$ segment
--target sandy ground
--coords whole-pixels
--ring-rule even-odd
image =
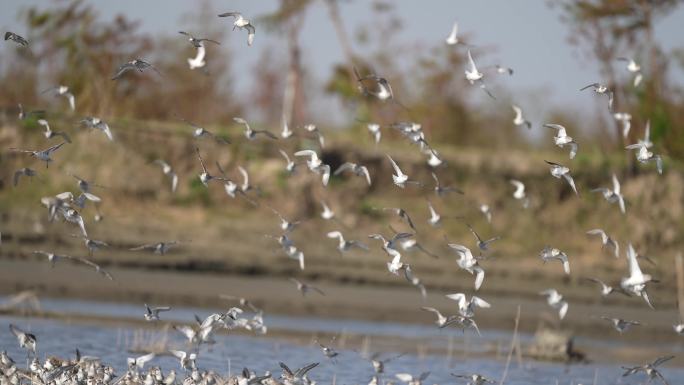
[[[446,292],[431,289],[424,301],[415,288],[404,286],[384,286],[342,283],[322,280],[315,281],[315,285],[321,288],[326,295],[310,294],[304,299],[286,277],[246,276],[121,268],[110,269],[116,281],[105,280],[90,269],[67,263],[58,264],[53,270],[48,264],[34,261],[0,260],[0,293],[8,294],[28,289],[36,290],[43,297],[62,297],[135,303],[150,303],[218,308],[225,308],[228,303],[218,298],[219,293],[248,297],[269,314],[276,314],[345,319],[358,319],[428,324],[433,321],[432,315],[419,310],[419,306],[433,306],[447,313],[455,313],[455,304],[443,296]],[[649,311],[643,304],[571,303],[567,317],[560,326],[577,336],[609,340],[620,339],[634,347],[587,352],[590,359],[602,361],[645,360],[680,349],[684,339],[673,332],[671,324],[679,317],[674,309]],[[540,319],[547,319],[549,324],[556,324],[557,315],[550,311],[543,298],[529,298],[501,295],[489,295],[485,289],[480,295],[492,303],[492,308],[478,310],[477,321],[482,329],[512,330],[517,306],[522,306],[520,331],[533,333],[540,324]],[[642,321],[643,325],[634,327],[621,336],[600,318],[601,314]]]

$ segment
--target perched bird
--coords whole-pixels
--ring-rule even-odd
[[[67,143],[62,141],[62,143],[55,145],[44,150],[26,150],[14,148],[9,148],[9,150],[17,152],[27,153],[39,160],[46,163],[46,168],[49,168],[49,163],[53,161],[51,158],[51,154]]]
[[[233,31],[235,28],[242,29],[246,29],[248,33],[248,37],[247,42],[250,47],[253,43],[255,34],[255,27],[251,24],[250,20],[245,19],[241,13],[237,12],[228,12],[217,15],[219,17],[234,17],[233,27]]]
[[[558,260],[562,263],[565,274],[570,274],[570,267],[568,257],[565,253],[556,248],[553,248],[547,245],[540,253],[539,255],[542,260],[545,263],[552,260]]]
[[[628,330],[632,325],[640,325],[641,323],[637,321],[623,320],[625,319],[606,317],[608,316],[602,316],[601,318],[605,320],[610,321],[613,325],[614,328],[621,334]]]
[[[471,54],[470,50],[467,51],[468,58],[469,68],[465,70],[466,81],[467,79],[472,86],[475,82],[479,82],[479,87],[489,96],[493,99],[496,99],[487,88],[484,82],[483,77],[484,77],[483,73],[478,70],[474,61]]]
[[[118,68],[116,73],[112,78],[112,80],[117,80],[123,76],[127,71],[132,70],[136,70],[141,73],[148,69],[153,70],[157,75],[161,76],[161,73],[151,64],[141,59],[137,58],[123,64]]]
[[[554,138],[554,142],[558,147],[562,148],[567,145],[570,146],[570,153],[569,155],[570,159],[574,159],[577,153],[578,145],[573,138],[567,135],[565,127],[557,124],[544,124],[544,127],[551,128],[556,130],[556,135]]]
[[[312,150],[301,150],[294,153],[295,156],[306,156],[310,158],[307,161],[307,165],[310,171],[314,172],[322,176],[322,182],[324,186],[327,186],[330,176],[330,166],[323,163],[316,152]]]
[[[315,286],[305,283],[302,282],[294,278],[290,278],[289,280],[294,283],[296,284],[297,289],[301,294],[303,297],[307,294],[312,291],[317,293],[323,296],[325,296],[325,294],[322,290]]]
[[[476,276],[474,286],[475,290],[479,290],[483,282],[485,276],[485,272],[483,268],[479,265],[478,261],[473,255],[470,249],[462,245],[455,244],[449,243],[448,246],[456,252],[459,256],[459,260],[457,260],[457,264],[461,269],[465,270],[471,274]]]
[[[643,365],[632,367],[622,367],[625,371],[623,377],[629,376],[639,372],[644,372],[647,376],[650,382],[655,379],[660,379],[665,385],[669,385],[668,384],[664,377],[657,369],[657,367],[670,360],[674,358],[674,356],[664,356],[658,358],[651,363]]]
[[[602,247],[609,246],[613,248],[615,257],[619,259],[619,244],[610,237],[604,230],[600,229],[593,229],[586,232],[586,234],[591,235],[600,235],[602,242]]]
[[[13,41],[19,45],[23,47],[27,47],[30,45],[29,44],[28,40],[17,34],[12,32],[6,32],[4,36],[4,40],[6,41],[10,40]]]
[[[111,141],[113,141],[113,137],[112,133],[108,124],[99,118],[95,117],[87,117],[81,120],[81,124],[85,125],[88,129],[96,129],[102,131],[107,137]]]
[[[16,337],[21,348],[24,348],[35,355],[37,347],[37,339],[35,335],[30,333],[25,332],[19,328],[12,324],[9,324],[9,328],[13,335]]]
[[[61,136],[64,142],[71,143],[71,140],[69,136],[64,132],[52,131],[49,124],[47,120],[43,119],[38,119],[37,123],[45,128],[45,130],[44,135],[46,139],[51,139],[57,136]]]
[[[171,193],[175,193],[178,183],[178,177],[173,169],[168,163],[160,159],[158,159],[153,162],[160,166],[164,175],[171,179]]]
[[[435,314],[437,318],[435,322],[440,329],[444,328],[457,321],[457,317],[455,316],[445,316],[438,310],[434,308],[430,307],[421,307],[421,309],[425,311],[434,313]]]
[[[339,242],[337,249],[340,253],[344,253],[354,247],[367,251],[368,247],[364,244],[358,241],[354,240],[345,240],[342,233],[339,231],[332,231],[327,233],[327,238],[338,238]]]
[[[533,128],[531,122],[523,117],[523,113],[521,108],[515,105],[512,105],[512,108],[515,114],[515,116],[513,122],[514,125],[517,126],[525,125],[529,129]]]
[[[596,188],[591,190],[591,192],[599,192],[603,195],[604,199],[610,203],[614,203],[617,202],[622,213],[625,214],[625,203],[623,195],[621,193],[621,188],[620,183],[615,174],[612,174],[613,189],[605,188]]]
[[[345,162],[339,167],[337,169],[332,175],[338,175],[346,171],[351,171],[354,175],[362,177],[366,179],[368,185],[371,186],[371,178],[368,170],[366,166],[365,166],[350,162]]]
[[[15,188],[18,184],[21,176],[24,176],[29,177],[29,181],[33,179],[31,178],[38,175],[37,171],[33,170],[33,169],[25,167],[15,171],[13,177],[13,185]]]
[[[492,306],[490,304],[479,297],[473,295],[468,301],[465,293],[456,293],[454,294],[445,295],[448,298],[458,302],[459,314],[464,317],[472,318],[475,314],[474,312],[476,307],[483,308],[489,308]]]
[[[562,295],[558,293],[555,289],[548,289],[539,293],[539,294],[547,297],[547,303],[552,307],[559,310],[559,316],[561,320],[565,317],[568,309],[568,302],[564,300]]]
[[[576,188],[574,180],[570,174],[570,170],[569,168],[559,164],[551,162],[545,160],[546,163],[550,165],[550,169],[551,175],[556,178],[560,179],[561,177],[565,179],[577,196],[579,194],[577,188]]]
[[[276,135],[266,130],[258,130],[252,129],[246,120],[242,118],[238,117],[234,117],[233,120],[239,124],[244,125],[245,129],[245,137],[250,140],[256,139],[256,136],[260,134],[266,136],[271,139],[278,139]]]
[[[50,92],[56,97],[62,97],[66,98],[72,111],[75,111],[75,96],[70,91],[69,87],[63,85],[59,85],[47,89],[41,93],[44,94]]]
[[[608,95],[608,103],[609,111],[612,112],[614,96],[613,91],[606,86],[598,83],[592,83],[580,89],[580,92],[591,87],[595,93],[601,95]]]
[[[160,320],[159,313],[162,312],[170,311],[172,307],[158,307],[150,308],[146,303],[145,305],[146,311],[144,315],[144,317],[146,321],[158,321]]]

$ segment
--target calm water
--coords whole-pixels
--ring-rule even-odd
[[[283,361],[291,367],[299,367],[311,362],[322,362],[310,373],[310,377],[322,384],[330,383],[334,375],[338,384],[366,384],[374,373],[371,365],[352,350],[338,349],[340,354],[335,362],[328,360],[317,347],[296,345],[274,337],[235,335],[216,335],[216,345],[203,346],[198,364],[202,369],[212,369],[224,374],[231,370],[235,373],[245,366],[260,373],[268,370],[279,375],[278,361]],[[119,374],[125,369],[126,358],[135,355],[128,352],[127,337],[129,342],[137,328],[125,323],[116,327],[95,326],[91,323],[69,323],[54,320],[0,317],[0,350],[6,350],[18,362],[23,362],[26,355],[8,329],[9,322],[37,334],[40,358],[50,355],[69,357],[74,356],[74,349],[78,347],[83,354],[96,356],[117,368]],[[447,334],[433,327],[425,326],[341,320],[307,319],[267,315],[266,322],[269,327],[284,330],[337,333],[343,331],[360,335],[413,337],[425,343],[446,345]],[[624,379],[618,365],[567,365],[526,361],[520,368],[513,359],[506,383],[514,385],[533,384],[573,384],[593,384],[594,370],[598,370],[599,384],[640,384],[645,380],[643,376]],[[449,366],[445,356],[407,354],[387,364],[385,377],[404,371],[416,375],[424,371],[432,372],[425,384],[447,384],[459,383],[449,373],[480,373],[499,381],[506,362],[492,358],[472,358],[464,361],[458,351]],[[72,313],[105,315],[113,317],[143,317],[140,306],[64,300],[47,300],[42,303],[44,309]],[[210,312],[206,309],[179,308],[164,314],[168,320],[189,322],[196,313],[202,317]],[[672,385],[684,384],[684,369],[663,367],[663,372]],[[160,366],[166,371],[171,369],[180,370],[177,359],[161,355],[150,364]],[[509,343],[510,334],[485,330],[482,338],[489,342],[497,340]],[[180,334],[169,332],[170,346],[184,349],[184,339]],[[471,342],[481,341],[473,336]],[[522,336],[527,341],[531,336]],[[394,353],[385,353],[386,358]],[[462,338],[458,330],[455,335]]]

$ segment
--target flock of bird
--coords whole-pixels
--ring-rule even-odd
[[[20,369],[6,353],[0,354],[0,384],[19,384],[28,381],[45,385],[90,384],[137,384],[154,385],[179,383],[174,370],[164,375],[158,366],[143,372],[145,364],[155,359],[154,353],[128,359],[128,370],[121,376],[116,375],[113,368],[95,357],[82,356],[77,352],[76,358],[38,360],[38,337],[12,324],[10,330],[31,359],[27,369]],[[282,373],[279,378],[269,373],[259,375],[247,369],[234,378],[222,378],[215,372],[200,370],[201,345],[215,343],[212,337],[217,330],[241,328],[260,334],[267,333],[262,311],[247,299],[225,296],[241,305],[190,324],[173,327],[187,339],[190,351],[170,350],[187,375],[182,381],[183,385],[204,384],[272,384],[299,385],[315,383],[308,375],[319,363],[313,363],[295,370],[280,362]],[[405,209],[398,207],[384,207],[377,210],[397,218],[406,231],[392,230],[392,235],[377,233],[369,235],[387,256],[387,271],[403,278],[426,296],[426,287],[402,256],[405,251],[415,250],[436,257],[416,240],[417,226]],[[383,179],[385,175],[373,175],[367,166],[347,161],[334,171],[321,153],[325,143],[323,133],[312,123],[302,129],[316,139],[321,149],[300,149],[292,153],[279,149],[285,161],[284,171],[289,175],[296,173],[303,166],[326,187],[331,177],[345,173],[353,176],[369,186]],[[72,174],[77,183],[78,193],[66,192],[42,198],[41,203],[48,209],[48,220],[62,219],[80,229],[74,236],[83,239],[89,255],[109,246],[104,242],[90,238],[81,211],[91,202],[97,207],[103,200],[91,191],[99,185]],[[400,121],[387,124],[367,122],[368,131],[376,144],[381,141],[383,128],[394,130],[426,156],[428,165],[433,169],[434,193],[439,198],[464,191],[440,183],[437,172],[447,166],[435,148],[430,145],[420,123]],[[489,250],[500,237],[482,238],[473,227],[464,222],[474,237],[474,248],[448,241],[447,245],[456,255],[456,266],[474,277],[473,289],[476,293],[485,282],[485,262]],[[653,309],[646,287],[658,281],[640,269],[638,252],[628,243],[625,251],[629,272],[615,288],[594,277],[586,278],[600,286],[602,297],[617,293],[641,298]],[[445,315],[437,308],[425,306],[421,310],[434,314],[439,329],[452,325],[481,334],[475,319],[477,309],[490,308],[490,303],[476,295],[454,293],[446,296],[455,302],[455,314]],[[196,146],[200,182],[207,187],[221,183],[230,198],[242,197],[255,207],[261,205],[257,187],[250,184],[247,169],[239,167],[242,183],[232,180],[217,162],[218,174],[213,174]],[[68,133],[52,131],[44,110],[27,111],[19,104],[19,120],[37,115],[47,141],[59,137],[61,141],[41,150],[10,148],[15,152],[25,153],[45,164],[46,173],[56,154],[70,148],[71,139]],[[296,262],[303,271],[306,267],[304,253],[290,237],[300,224],[266,205],[279,221],[280,234],[266,236],[277,242],[285,255]],[[354,68],[354,74],[360,95],[405,107],[396,100],[389,80],[376,74],[362,74]],[[445,44],[466,46],[467,66],[464,72],[466,82],[482,89],[491,99],[497,98],[485,84],[486,73],[479,71],[469,45],[458,38],[458,27],[455,23]],[[296,135],[284,119],[280,136],[266,130],[254,130],[244,118],[234,117],[235,123],[243,127],[245,137],[249,142],[261,138],[283,142]],[[658,173],[663,172],[662,157],[653,153],[647,123],[643,140],[627,146],[627,150],[637,150],[636,159],[642,163],[655,162]],[[429,184],[408,175],[389,153],[385,157],[393,172],[389,180],[398,188],[425,188]],[[608,97],[608,107],[614,118],[622,125],[625,139],[629,133],[631,117],[627,112],[613,112],[613,90],[598,82],[582,88]],[[541,126],[554,130],[553,144],[562,149],[569,148],[569,160],[574,159],[581,147],[562,125],[549,123]],[[180,31],[197,51],[197,56],[188,60],[189,69],[194,70],[206,67],[206,43],[221,45],[216,41]],[[69,260],[89,267],[110,281],[116,278],[89,259],[36,250],[53,266],[60,260]],[[115,82],[134,72],[152,71],[158,76],[164,75],[151,64],[139,57],[122,64],[112,77]],[[370,250],[369,246],[360,241],[350,239],[340,230],[327,232],[327,238],[336,240],[338,253]],[[591,192],[601,193],[608,203],[617,203],[621,212],[626,214],[626,205],[617,176],[612,174],[612,187],[592,188]],[[550,288],[539,293],[563,320],[569,310],[569,303],[556,289]],[[547,246],[538,254],[542,262],[560,262],[564,273],[569,275],[571,258],[558,248]],[[551,175],[566,182],[575,194],[580,195],[569,166],[546,160]],[[625,368],[625,377],[642,371],[650,379],[658,378],[667,383],[656,367],[673,357],[667,356],[641,366]],[[233,18],[233,29],[246,29],[248,46],[254,44],[255,26],[239,12],[227,12],[217,16]],[[109,141],[116,140],[108,124],[98,117],[88,116],[79,121],[85,128],[101,132]],[[192,129],[192,137],[197,140],[208,139],[224,144],[230,140],[183,119]],[[169,162],[159,159],[154,162],[169,180],[172,194],[177,188],[180,179]],[[603,229],[592,229],[586,234],[601,237],[602,246],[611,248],[616,258],[620,258],[620,246]],[[43,91],[67,100],[70,110],[76,111],[76,99],[67,86],[59,85]],[[180,241],[152,243],[133,248],[132,251],[148,251],[164,255]],[[525,183],[512,179],[512,197],[526,209],[529,205]],[[163,313],[171,311],[171,307],[151,307],[145,305],[144,320],[159,323]],[[533,123],[525,118],[522,108],[513,104],[513,126],[533,128]],[[427,372],[418,376],[402,373],[396,374],[396,379],[409,385],[420,385],[429,376]],[[640,322],[602,315],[621,333]],[[368,358],[376,372],[369,384],[378,384],[386,362],[375,355]],[[291,278],[303,296],[311,293],[326,296],[322,290],[310,284]],[[37,177],[41,174],[35,169],[24,167],[14,172],[13,183],[17,188],[22,177]],[[634,75],[634,86],[638,86],[642,78],[639,65],[632,59],[621,58],[628,63],[627,70]],[[454,374],[474,385],[494,382],[478,374]],[[30,44],[28,39],[8,31],[4,39],[26,48]],[[439,227],[443,219],[429,200],[430,226]],[[336,222],[336,214],[323,200],[321,219]],[[318,342],[325,356],[333,360],[338,354],[333,348]],[[492,73],[512,75],[514,70],[494,64]],[[492,220],[491,208],[483,203],[479,209],[488,221]],[[673,326],[678,334],[684,334],[684,323]],[[98,210],[96,221],[102,218]]]

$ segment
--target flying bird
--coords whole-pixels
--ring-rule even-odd
[[[117,80],[123,76],[127,72],[130,70],[136,70],[141,73],[148,69],[150,69],[156,73],[157,75],[161,76],[161,73],[151,64],[141,59],[137,58],[123,64],[118,68],[116,73],[112,78],[112,80]]]
[[[484,76],[483,73],[478,70],[474,61],[471,54],[470,50],[467,51],[468,58],[469,68],[465,70],[465,74],[466,78],[472,86],[476,82],[478,83],[480,88],[489,95],[493,99],[497,99],[491,93],[486,86],[483,79]]]
[[[48,121],[44,119],[39,119],[38,118],[37,123],[45,128],[45,130],[44,135],[46,139],[51,139],[58,136],[61,136],[63,141],[68,142],[66,143],[71,143],[71,139],[70,139],[69,135],[64,132],[52,131],[51,129]]]
[[[294,153],[294,155],[299,157],[304,156],[309,157],[309,160],[307,160],[307,165],[310,171],[314,172],[322,176],[322,182],[324,186],[327,186],[330,176],[330,166],[323,163],[316,152],[312,150],[301,150]]]
[[[619,244],[609,236],[604,230],[600,229],[593,229],[586,232],[586,234],[591,235],[600,235],[602,243],[602,248],[608,246],[613,247],[615,257],[619,259]]]
[[[15,33],[7,31],[4,36],[4,40],[7,41],[9,40],[14,42],[23,47],[27,47],[29,46],[29,42],[23,37]]]
[[[67,142],[62,142],[62,143],[55,145],[44,150],[26,150],[14,148],[9,148],[9,150],[17,152],[27,153],[39,160],[46,163],[46,168],[49,168],[49,163],[53,161],[51,158],[51,154],[63,146]]]
[[[296,284],[297,289],[301,294],[303,297],[310,292],[315,292],[323,296],[325,296],[325,294],[322,290],[317,287],[300,281],[294,278],[290,278],[289,280],[294,283]]]
[[[574,180],[570,174],[570,170],[569,168],[559,164],[551,162],[545,160],[546,163],[550,165],[550,169],[551,175],[556,178],[560,179],[561,177],[565,179],[577,196],[579,194],[577,188],[576,188]]]
[[[549,261],[556,260],[560,261],[562,263],[565,274],[570,274],[570,267],[568,258],[567,254],[556,248],[554,248],[547,246],[538,254],[543,261],[545,263]]]
[[[33,179],[31,178],[38,175],[37,171],[34,170],[30,168],[25,167],[18,170],[14,172],[13,181],[13,185],[15,188],[18,184],[21,176],[29,177],[29,181]]]
[[[81,124],[85,125],[88,129],[96,129],[102,131],[109,140],[113,142],[113,137],[112,133],[108,124],[99,118],[95,117],[87,117],[81,120]]]
[[[251,24],[250,20],[244,18],[242,14],[238,12],[227,12],[218,15],[218,17],[233,17],[234,19],[233,25],[233,29],[238,28],[239,30],[246,29],[248,33],[248,37],[247,42],[250,47],[253,43],[255,35],[255,27]]]
[[[146,303],[145,305],[146,311],[144,314],[144,318],[145,320],[150,322],[154,321],[158,321],[160,320],[159,313],[162,312],[170,311],[172,307],[158,307],[150,308]]]
[[[558,293],[558,291],[554,289],[548,289],[539,293],[539,294],[547,297],[547,301],[548,305],[559,311],[559,318],[562,320],[567,313],[568,307],[568,302],[564,300],[562,295]]]
[[[625,215],[625,203],[623,195],[621,193],[621,186],[616,174],[612,174],[613,189],[605,188],[595,188],[590,191],[593,192],[599,192],[603,195],[604,199],[610,203],[618,203],[621,212]]]
[[[237,123],[245,126],[245,132],[244,134],[247,139],[252,140],[256,139],[256,136],[260,134],[266,136],[271,139],[278,139],[276,135],[266,130],[258,130],[252,129],[246,120],[242,118],[238,117],[234,117],[233,120]]]
[[[512,105],[512,108],[515,114],[515,116],[513,122],[514,125],[517,126],[525,125],[529,129],[533,128],[532,127],[532,123],[528,120],[527,120],[523,117],[523,113],[521,108],[515,105]]]
[[[551,128],[556,130],[556,135],[554,138],[554,142],[558,147],[562,148],[567,145],[570,147],[570,153],[569,155],[570,159],[574,159],[577,153],[578,145],[573,138],[567,135],[566,128],[558,124],[544,124],[544,127]]]
[[[364,177],[366,181],[369,186],[371,185],[371,178],[367,167],[365,166],[350,162],[346,162],[336,169],[333,175],[338,175],[346,171],[350,171],[357,176]]]
[[[70,91],[69,87],[63,85],[60,85],[49,88],[41,93],[44,94],[49,92],[53,93],[56,98],[60,96],[66,98],[72,111],[75,111],[75,96]]]
[[[178,183],[178,177],[173,169],[168,163],[160,159],[158,159],[153,162],[162,168],[163,174],[171,180],[171,193],[175,193]]]
[[[603,95],[608,95],[608,103],[609,111],[612,112],[613,106],[614,95],[612,90],[611,90],[606,86],[599,83],[592,83],[580,89],[580,91],[587,90],[585,89],[591,88],[596,94]]]

